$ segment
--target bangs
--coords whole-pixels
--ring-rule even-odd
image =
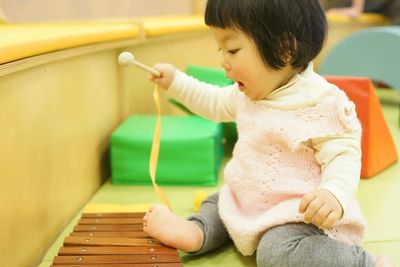
[[[208,0],[205,15],[205,24],[211,27],[222,28],[242,28],[239,22],[245,18],[244,13],[243,15],[245,9],[241,3],[243,1],[216,1]]]

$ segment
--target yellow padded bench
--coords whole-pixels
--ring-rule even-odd
[[[145,17],[136,19],[114,20],[99,22],[72,22],[50,23],[29,23],[10,24],[0,23],[0,64],[50,52],[86,45],[126,39],[133,39],[141,37],[151,37],[166,36],[179,33],[203,31],[207,29],[202,16],[193,16],[175,16]]]
[[[137,22],[142,25],[145,37],[150,37],[165,36],[174,34],[178,33],[191,32],[203,31],[208,29],[204,22],[204,16],[195,16],[191,15],[186,16],[171,16],[149,17],[144,17]]]
[[[134,24],[120,23],[92,22],[81,23],[76,22],[72,23],[54,23],[12,24],[0,24],[0,64],[9,62],[24,58],[69,48],[104,42],[131,39],[138,38],[140,30],[138,26]]]
[[[339,25],[340,24],[348,26],[355,25],[371,26],[382,25],[386,25],[389,23],[388,19],[384,16],[380,14],[376,13],[365,13],[356,18],[353,18],[339,14],[329,13],[327,15],[327,19],[330,24],[335,24]]]

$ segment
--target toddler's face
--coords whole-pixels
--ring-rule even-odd
[[[279,70],[274,70],[265,64],[253,40],[240,30],[234,29],[226,29],[211,27],[211,30],[220,50],[222,54],[222,60],[221,64],[225,71],[227,77],[233,80],[238,84],[238,88],[248,97],[253,100],[265,99],[272,91],[286,84],[296,72],[289,66]]]

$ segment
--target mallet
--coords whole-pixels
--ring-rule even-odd
[[[153,68],[150,67],[139,62],[135,60],[135,58],[133,54],[129,52],[122,52],[118,57],[118,63],[123,66],[136,66],[148,72],[152,75],[158,77],[162,76],[161,75],[161,73]]]

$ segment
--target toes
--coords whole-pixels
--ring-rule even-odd
[[[142,221],[143,227],[147,227],[148,219],[148,215],[146,214],[143,218],[143,223]]]
[[[155,206],[156,205],[151,205],[153,206],[150,206],[147,212],[147,214],[152,212],[154,210]]]
[[[143,229],[144,232],[145,230],[145,233],[148,228],[148,223],[147,218],[145,219],[144,217],[142,225]]]

